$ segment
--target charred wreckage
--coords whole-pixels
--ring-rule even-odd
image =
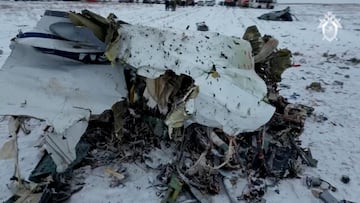
[[[10,180],[9,186],[14,195],[5,202],[64,202],[83,187],[85,181],[77,176],[84,167],[115,166],[104,171],[114,178],[109,186],[115,187],[126,180],[127,171],[116,167],[124,163],[138,163],[151,170],[157,171],[158,175],[154,185],[163,186],[157,193],[162,202],[175,202],[181,199],[195,199],[200,202],[210,202],[213,194],[227,194],[229,201],[266,202],[263,198],[267,188],[276,186],[281,179],[299,177],[303,165],[316,167],[317,161],[312,158],[310,149],[301,147],[299,137],[303,131],[305,120],[315,109],[299,104],[291,104],[278,93],[277,84],[281,79],[281,73],[291,66],[291,52],[286,49],[277,49],[278,41],[269,35],[261,36],[256,26],[248,27],[242,39],[210,32],[182,31],[171,31],[138,25],[132,25],[118,20],[112,13],[106,18],[84,9],[81,13],[54,11],[46,11],[32,32],[21,32],[11,40],[12,51],[0,72],[0,106],[0,115],[9,121],[9,137],[1,149],[1,159],[15,159],[15,174]],[[43,156],[28,178],[22,177],[19,155],[18,139],[25,134],[35,134],[26,126],[34,120],[40,121],[41,132],[36,132],[40,139],[38,146]],[[162,160],[155,156],[159,150],[167,150],[168,159]]]

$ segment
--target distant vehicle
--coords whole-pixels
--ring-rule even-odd
[[[204,6],[205,4],[206,3],[202,0],[199,0],[197,3],[198,6]]]
[[[206,0],[205,3],[206,6],[214,6],[216,4],[215,0]]]
[[[147,3],[154,4],[155,2],[155,0],[143,0],[143,3]]]
[[[195,1],[193,0],[187,0],[187,5],[192,6],[194,6],[195,5]]]
[[[239,6],[242,7],[249,7],[249,0],[240,0],[239,2]]]
[[[182,6],[194,6],[195,4],[194,0],[181,0],[179,4],[179,0],[178,3],[181,7]]]
[[[133,0],[118,0],[119,3],[133,3],[135,1]]]
[[[235,6],[236,4],[235,0],[225,0],[224,3],[225,6]]]
[[[276,2],[276,0],[249,0],[248,2],[248,6],[252,8],[260,8],[273,9]]]

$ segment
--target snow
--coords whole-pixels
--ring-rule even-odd
[[[360,200],[360,150],[359,146],[360,142],[360,109],[358,105],[360,98],[360,66],[346,61],[352,57],[360,58],[360,22],[360,5],[336,5],[306,4],[290,5],[292,12],[300,21],[290,22],[273,22],[257,20],[257,16],[269,10],[230,8],[217,6],[211,7],[199,7],[177,8],[175,12],[166,12],[163,5],[104,3],[36,2],[0,2],[0,22],[2,22],[0,34],[0,50],[4,50],[0,57],[0,67],[10,53],[9,40],[16,35],[19,29],[30,30],[36,23],[45,9],[72,10],[90,9],[106,16],[110,12],[116,14],[119,18],[132,24],[141,24],[166,29],[184,30],[190,24],[189,30],[196,30],[196,22],[205,21],[208,25],[210,30],[231,36],[241,37],[248,26],[257,25],[262,34],[269,34],[278,39],[280,48],[288,48],[293,52],[299,52],[293,59],[294,63],[302,66],[287,70],[283,75],[283,80],[280,84],[286,84],[290,88],[282,88],[281,93],[291,101],[314,106],[316,115],[323,115],[329,119],[318,123],[313,116],[307,120],[304,132],[301,137],[304,145],[310,147],[315,158],[319,160],[318,168],[305,168],[304,174],[313,175],[319,175],[336,186],[339,191],[331,193],[338,198],[356,201]],[[150,171],[140,172],[126,180],[122,188],[109,188],[109,183],[104,177],[104,170],[100,168],[92,171],[85,188],[71,198],[71,202],[159,202],[154,190],[147,189],[149,177],[155,178],[156,172]],[[311,194],[310,190],[303,185],[299,179],[281,181],[279,187],[280,195],[269,189],[266,195],[267,202],[273,203],[302,202],[316,203],[321,201]],[[22,167],[22,174],[25,178],[36,164],[39,157],[37,150],[30,147],[39,134],[36,127],[31,135],[20,135]],[[330,42],[323,40],[321,31],[318,27],[320,18],[328,11],[332,11],[340,21],[343,28],[339,30],[337,41]],[[13,160],[0,161],[0,201],[4,201],[11,194],[5,185],[13,173]],[[8,136],[7,131],[7,121],[3,120],[0,124],[0,143],[4,143]],[[314,92],[305,89],[312,82],[321,82],[326,92]],[[341,175],[350,175],[350,183],[345,185],[340,180]],[[346,1],[325,1],[316,0],[312,3],[342,3]],[[332,59],[323,58],[323,53],[336,54]],[[304,0],[286,0],[286,2],[311,2]],[[277,5],[275,10],[285,8],[286,4]],[[360,3],[358,0],[352,0],[351,3]],[[342,81],[342,85],[334,81]]]

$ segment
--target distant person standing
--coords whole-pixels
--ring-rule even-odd
[[[172,11],[175,11],[176,7],[176,1],[175,0],[171,0],[171,5]]]
[[[165,10],[168,11],[170,6],[170,1],[169,0],[165,0]]]

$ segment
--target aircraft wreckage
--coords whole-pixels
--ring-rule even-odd
[[[124,74],[126,64],[135,69],[137,74],[146,78],[146,87],[144,93],[150,107],[158,108],[167,118],[167,123],[170,129],[194,122],[212,127],[222,128],[225,132],[231,135],[255,130],[268,121],[274,113],[274,108],[263,101],[267,91],[265,83],[254,71],[254,63],[249,42],[238,38],[221,35],[217,33],[185,32],[167,31],[144,26],[115,23],[115,21],[101,22],[104,26],[99,26],[79,14],[47,10],[32,32],[20,32],[11,42],[12,51],[1,71],[0,93],[1,115],[26,116],[45,120],[51,128],[46,137],[46,149],[53,152],[53,158],[61,171],[76,158],[74,151],[77,142],[85,131],[90,114],[99,114],[120,100],[127,99],[128,92]],[[169,98],[177,89],[168,83],[170,70],[178,78],[185,76],[190,77],[194,82],[185,97],[171,103]],[[69,148],[73,152],[70,158],[62,158],[62,148]],[[92,14],[94,21],[105,21],[89,11],[88,15]],[[108,58],[112,62],[111,66],[106,63]],[[63,140],[62,136],[70,139]]]
[[[305,117],[311,110],[287,103],[276,91],[276,85],[283,70],[277,72],[270,67],[271,74],[261,72],[262,79],[255,70],[255,66],[270,60],[272,67],[289,67],[290,54],[288,50],[275,51],[279,41],[268,36],[263,38],[257,33],[245,33],[244,40],[237,37],[231,37],[211,32],[164,30],[146,26],[129,24],[119,20],[111,13],[106,19],[85,9],[80,13],[56,11],[46,11],[34,29],[28,32],[21,32],[11,40],[11,53],[0,71],[0,115],[9,117],[9,129],[11,136],[1,149],[1,159],[18,157],[17,147],[17,133],[24,128],[22,124],[24,118],[40,119],[45,125],[42,131],[42,145],[50,158],[43,157],[29,179],[40,182],[34,174],[51,174],[64,172],[79,159],[81,149],[82,135],[92,142],[96,139],[91,137],[90,126],[97,122],[106,133],[110,128],[108,124],[112,123],[111,132],[117,139],[111,139],[113,143],[134,139],[131,144],[138,143],[137,136],[142,133],[146,135],[144,139],[151,134],[166,135],[168,139],[177,139],[181,133],[198,134],[194,137],[189,136],[183,140],[199,139],[188,144],[189,150],[194,150],[193,145],[205,149],[198,157],[194,156],[199,152],[187,154],[198,158],[193,167],[188,168],[185,176],[176,165],[179,176],[184,182],[203,190],[218,192],[219,188],[208,182],[220,174],[213,172],[234,162],[235,150],[246,145],[250,151],[240,150],[238,155],[245,153],[253,158],[231,165],[233,169],[255,159],[267,159],[271,173],[284,175],[284,170],[290,170],[285,164],[290,155],[283,161],[275,161],[275,153],[292,149],[292,157],[301,157],[308,165],[315,166],[316,162],[294,143],[294,133],[298,136],[303,126]],[[286,122],[287,127],[292,126],[290,130],[282,129],[278,137],[288,137],[282,144],[287,146],[264,143],[274,139],[265,135],[274,133],[273,128],[280,129],[279,125]],[[195,184],[193,180],[189,181],[186,177],[196,175],[201,168],[206,171],[212,171],[202,184]],[[224,162],[216,166],[206,165],[206,154],[210,151]],[[38,172],[49,158],[55,171]],[[208,142],[224,151],[226,155],[221,155],[212,150]],[[51,199],[45,191],[40,202],[50,202],[56,198]],[[14,177],[20,179],[18,158]],[[146,131],[155,121],[153,132]],[[191,193],[200,195],[193,187]],[[113,171],[109,171],[114,175],[124,177]],[[111,109],[111,120],[107,113]],[[176,164],[183,164],[181,158]],[[150,122],[144,127],[145,120]],[[268,58],[275,54],[272,60]],[[255,133],[249,136],[245,133]]]

